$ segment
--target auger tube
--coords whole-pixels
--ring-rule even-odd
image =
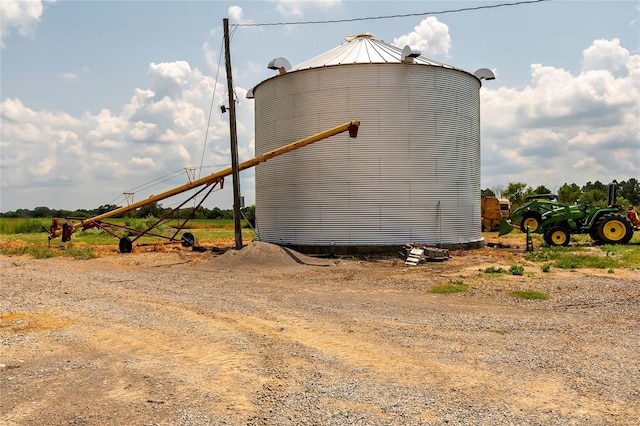
[[[73,224],[71,234],[80,228],[87,229],[93,227],[98,222],[104,219],[115,217],[139,208],[165,199],[203,185],[209,185],[220,179],[232,174],[232,166],[199,179],[187,183],[159,194],[150,196],[146,199],[124,206],[94,217],[82,220],[81,222]],[[299,140],[255,157],[243,162],[238,165],[240,171],[253,167],[270,159],[330,137],[348,130],[351,137],[356,138],[360,120],[352,120],[338,126]],[[50,232],[49,239],[57,238],[62,233],[62,229],[55,229]]]

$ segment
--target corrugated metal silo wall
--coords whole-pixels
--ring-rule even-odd
[[[354,119],[361,121],[358,137],[354,139],[343,133],[273,159],[256,167],[256,213],[259,237],[262,241],[297,246],[392,246],[412,242],[454,245],[482,242],[480,215],[480,149],[479,82],[475,77],[460,71],[436,67],[404,64],[355,64],[292,72],[263,81],[255,90],[256,155]]]

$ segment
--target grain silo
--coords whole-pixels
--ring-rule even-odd
[[[465,248],[482,246],[480,204],[480,129],[479,92],[482,78],[493,78],[490,71],[482,69],[473,74],[426,58],[408,46],[403,49],[390,45],[367,33],[346,38],[344,44],[293,67],[285,58],[274,59],[268,67],[281,72],[255,86],[246,97],[255,99],[255,150],[257,155],[353,119],[361,121],[358,137],[353,140],[343,133],[256,166],[256,213],[259,240],[291,247],[303,252],[346,254],[391,252],[408,242]]]

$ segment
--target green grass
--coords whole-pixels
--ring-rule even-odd
[[[86,230],[80,230],[74,233],[70,242],[66,244],[63,250],[57,248],[64,243],[58,238],[52,240],[49,248],[48,233],[46,229],[51,225],[51,219],[15,218],[0,218],[0,254],[9,255],[30,255],[35,258],[40,259],[56,256],[68,256],[78,259],[89,259],[98,256],[94,247],[111,245],[117,245],[119,237],[127,235],[128,231],[116,228],[112,228],[117,238],[100,229],[94,228]],[[176,236],[179,240],[184,232],[190,232],[195,236],[197,244],[209,245],[233,243],[235,237],[234,224],[233,220],[225,219],[199,219],[190,221]],[[126,226],[134,229],[143,230],[157,222],[155,218],[140,219],[123,218],[109,220],[109,223]],[[178,224],[178,220],[170,220],[151,232],[169,237],[173,235]],[[166,242],[166,239],[150,236],[144,236],[135,242],[139,243]],[[242,235],[243,241],[249,241],[255,238],[255,233],[249,228],[242,228]],[[246,225],[245,221],[241,221],[242,225]]]
[[[638,267],[640,264],[640,247],[636,245],[602,245],[604,246],[582,247],[552,247],[540,248],[526,255],[525,259],[530,261],[543,263],[547,265],[563,269],[595,268],[600,269],[607,269],[631,267]]]
[[[12,240],[19,239],[29,243],[35,243],[41,241],[47,241],[47,234],[46,230],[51,224],[51,219],[11,218],[0,218],[0,238],[4,240]],[[185,232],[189,232],[195,235],[197,239],[209,240],[234,239],[234,224],[232,219],[195,219],[188,222],[184,228],[177,234],[178,238]],[[117,244],[117,239],[106,232],[98,229],[93,228],[85,231],[81,230],[73,234],[72,240],[92,244]],[[116,225],[125,226],[138,230],[144,230],[156,222],[155,218],[142,219],[128,218],[120,218],[118,219],[109,219],[108,222]],[[178,225],[178,220],[169,220],[153,230],[153,233],[169,236],[173,235],[174,230]],[[250,228],[246,228],[246,221],[241,220],[243,239],[253,239],[256,235]],[[128,231],[114,228],[114,232],[123,237]],[[154,240],[154,237],[142,237],[148,241]]]
[[[450,294],[468,291],[468,287],[462,281],[458,280],[454,282],[443,283],[433,286],[429,291],[430,293],[439,294]]]
[[[501,274],[506,272],[506,270],[501,267],[490,266],[490,267],[485,268],[484,273],[491,274]]]
[[[44,259],[61,256],[66,256],[78,260],[84,260],[96,258],[98,255],[93,247],[88,246],[84,247],[76,248],[71,245],[64,249],[60,250],[41,244],[33,244],[17,247],[4,249],[0,250],[1,255],[14,256],[28,255],[27,254],[36,259]]]
[[[520,276],[524,274],[524,267],[520,265],[516,264],[515,264],[510,267],[509,271],[512,275],[516,275]]]
[[[21,218],[0,218],[0,235],[22,234],[41,233],[51,225],[51,219]]]
[[[62,254],[73,258],[77,260],[83,260],[92,259],[98,257],[93,247],[86,247],[78,248],[70,247],[63,251]]]
[[[549,298],[549,295],[545,293],[534,291],[513,291],[508,294],[509,296],[517,298],[521,298],[529,300],[545,300]]]

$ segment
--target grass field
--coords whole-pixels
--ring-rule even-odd
[[[15,254],[30,254],[34,257],[41,258],[51,257],[57,255],[57,251],[50,250],[50,246],[56,247],[62,244],[60,238],[53,239],[49,243],[47,230],[51,223],[51,219],[17,218],[0,218],[0,253],[8,255]],[[176,235],[177,240],[186,232],[193,233],[198,245],[233,245],[235,239],[234,224],[232,219],[193,219]],[[119,239],[102,230],[94,228],[83,231],[79,230],[73,234],[71,242],[66,244],[65,254],[77,258],[96,257],[86,253],[92,250],[99,251],[100,247],[118,245]],[[123,219],[109,220],[114,224],[140,230],[146,229],[154,223],[155,219]],[[151,232],[168,237],[173,236],[178,226],[178,222],[174,220],[166,222]],[[251,241],[255,236],[254,231],[246,227],[246,221],[241,221],[243,241]],[[145,236],[136,241],[136,244],[148,244],[167,241],[166,239],[149,236]],[[120,236],[125,236],[127,231],[119,229],[113,229]]]

